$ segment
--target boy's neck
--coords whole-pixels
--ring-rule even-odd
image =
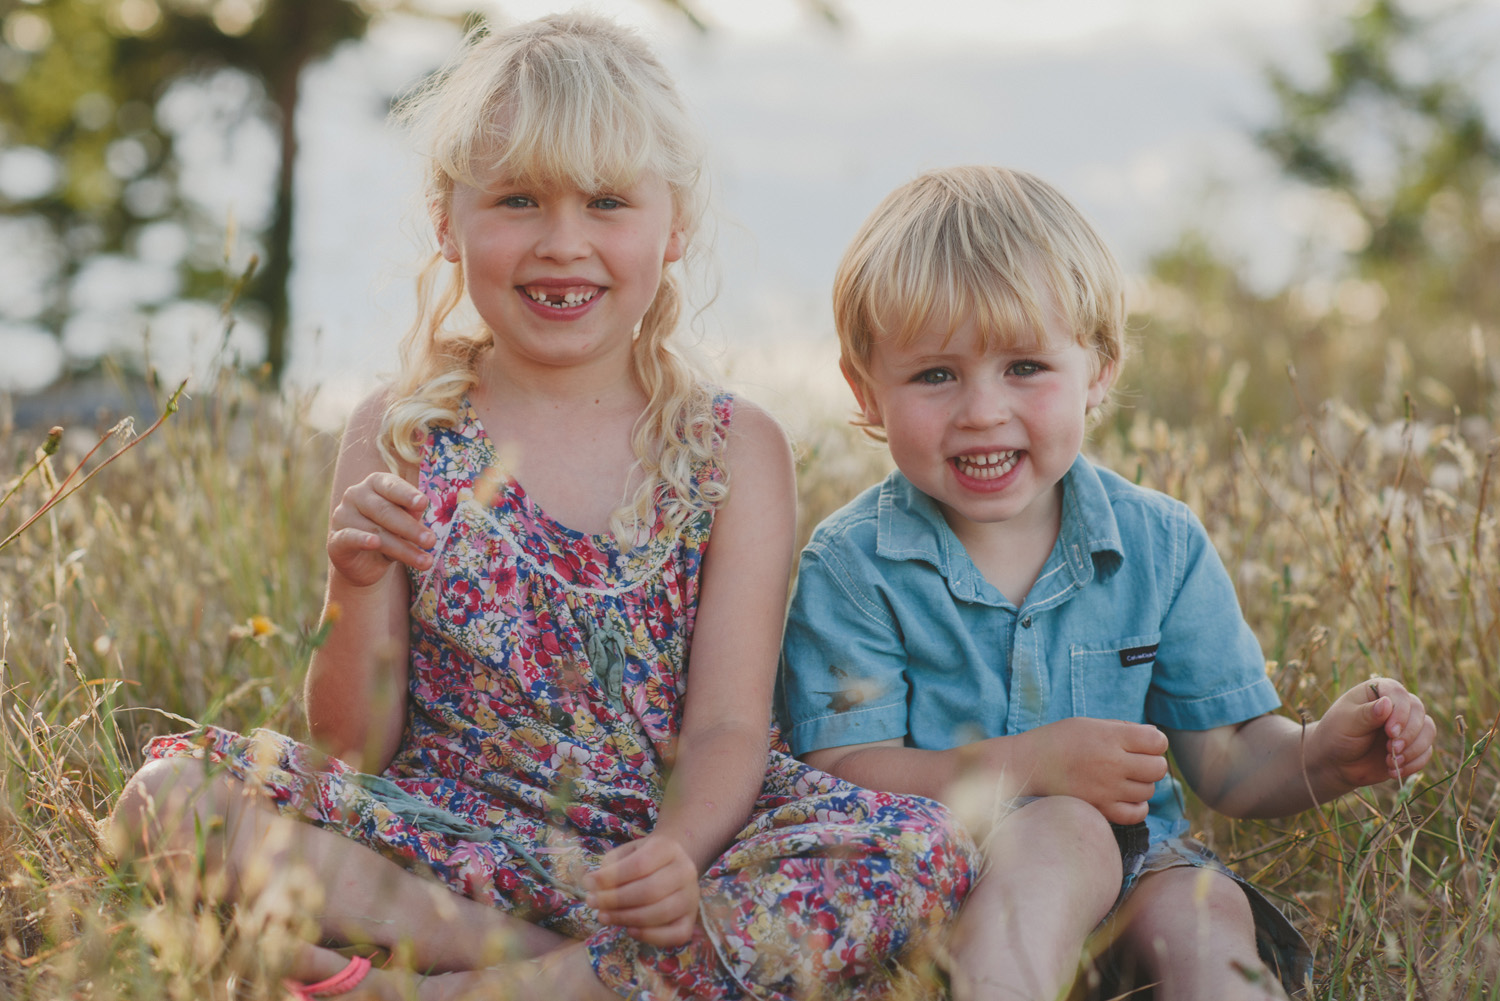
[[[971,560],[984,578],[1017,608],[1022,606],[1050,556],[1060,535],[1063,489],[1060,481],[1053,489],[1053,502],[1027,512],[1027,516],[994,523],[978,523],[945,517]]]

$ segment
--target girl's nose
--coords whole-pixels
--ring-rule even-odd
[[[536,256],[553,261],[568,261],[577,260],[588,255],[589,249],[581,215],[566,208],[549,213],[546,227],[539,237],[536,247]]]

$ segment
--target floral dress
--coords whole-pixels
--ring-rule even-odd
[[[279,809],[349,836],[412,869],[431,873],[456,891],[566,935],[586,940],[598,977],[624,998],[878,998],[904,977],[896,963],[954,916],[977,870],[975,848],[941,806],[929,800],[864,790],[797,762],[774,734],[767,775],[746,825],[701,879],[700,921],[690,944],[671,948],[646,945],[599,921],[576,887],[606,851],[650,833],[657,819],[681,718],[702,558],[710,539],[711,512],[672,531],[659,513],[641,545],[623,546],[611,535],[584,535],[552,521],[499,466],[496,450],[467,405],[456,427],[435,429],[424,449],[418,484],[431,501],[423,518],[438,537],[434,567],[412,575],[408,714],[399,750],[381,776],[364,775],[283,735],[262,729],[245,736],[214,728],[154,739],[146,756],[202,755],[267,792]],[[733,400],[723,395],[715,403],[721,432],[728,430]],[[712,464],[699,471],[694,490],[720,473]]]

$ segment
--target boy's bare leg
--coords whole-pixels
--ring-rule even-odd
[[[309,880],[317,884],[311,898],[321,934],[327,939],[402,949],[414,967],[431,970],[469,970],[509,960],[539,956],[568,943],[568,939],[448,890],[443,886],[409,872],[371,850],[336,833],[277,814],[260,794],[227,777],[207,775],[200,760],[182,758],[151,761],[130,780],[111,818],[121,856],[147,857],[165,876],[194,870],[202,831],[205,879],[219,882],[224,898],[253,905],[256,900],[307,900]],[[309,947],[296,955],[290,975],[308,982],[333,974],[348,961],[330,951]]]
[[[1209,997],[1229,1001],[1262,1001],[1286,998],[1276,977],[1262,963],[1256,950],[1254,918],[1244,891],[1229,877],[1213,870],[1181,867],[1143,876],[1117,917],[1118,938],[1115,945],[1137,965],[1139,983],[1158,982],[1154,996],[1160,1001],[1192,1001]]]
[[[1073,983],[1088,935],[1110,908],[1118,895],[1122,874],[1119,850],[1108,823],[1094,806],[1073,797],[1055,796],[1034,800],[1002,819],[986,843],[986,869],[966,902],[956,924],[952,949],[955,967],[954,996],[957,1001],[1056,1001]]]

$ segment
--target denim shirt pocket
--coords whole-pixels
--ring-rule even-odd
[[[1161,634],[1157,632],[1126,637],[1111,641],[1070,645],[1070,661],[1074,716],[1143,722],[1147,694],[1151,681]]]

